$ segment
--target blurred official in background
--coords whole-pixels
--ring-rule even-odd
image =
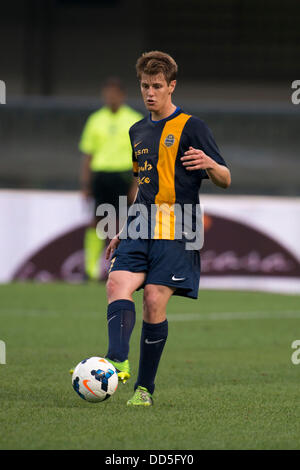
[[[85,262],[85,271],[87,279],[98,280],[100,275],[100,259],[105,246],[105,240],[99,239],[96,232],[96,226],[99,220],[96,214],[96,209],[100,204],[107,203],[114,205],[118,216],[119,195],[127,195],[129,204],[133,201],[136,190],[136,184],[133,179],[132,172],[132,153],[128,131],[133,124],[142,119],[142,115],[125,104],[125,91],[122,82],[117,78],[108,78],[102,89],[102,94],[104,105],[101,109],[91,114],[88,119],[83,130],[78,149],[83,153],[80,178],[82,195],[86,199],[92,198],[95,203],[94,216],[85,234],[84,240]]]

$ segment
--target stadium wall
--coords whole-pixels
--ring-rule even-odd
[[[205,288],[256,290],[291,293],[300,293],[300,198],[249,196],[230,196],[202,195],[201,202],[204,213],[205,242],[201,252],[202,273],[200,285]],[[50,282],[55,281],[80,282],[84,281],[83,260],[83,234],[89,219],[91,208],[83,203],[79,191],[28,191],[0,190],[0,209],[2,216],[0,235],[1,250],[0,271],[0,282],[23,281]],[[107,267],[103,258],[100,266],[103,272]]]
[[[229,190],[229,194],[254,194],[299,196],[299,187],[300,161],[298,157],[300,144],[300,116],[298,107],[290,103],[286,105],[262,105],[243,106],[239,104],[223,105],[219,103],[212,104],[192,103],[182,100],[180,102],[184,110],[201,118],[209,125],[213,132],[222,154],[230,166],[232,174],[232,185]],[[0,107],[0,188],[75,190],[79,189],[79,170],[81,161],[78,144],[85,121],[92,111],[101,106],[101,102],[75,101],[39,98],[35,99],[10,101],[7,105]],[[212,185],[204,183],[202,191],[220,194],[220,190]],[[129,102],[133,107],[144,113],[143,104],[140,100]]]
[[[299,57],[299,42],[300,36],[299,23],[300,5],[298,0],[262,0],[243,1],[239,0],[186,0],[184,4],[178,0],[133,0],[129,2],[125,0],[13,0],[1,2],[0,50],[2,79],[8,84],[10,95],[51,95],[70,96],[74,95],[95,96],[99,93],[99,83],[109,74],[122,74],[127,84],[136,87],[134,66],[137,58],[144,51],[162,48],[175,57],[179,65],[180,80],[198,79],[241,80],[245,81],[262,80],[267,83],[280,81],[286,83],[299,77],[300,68]]]

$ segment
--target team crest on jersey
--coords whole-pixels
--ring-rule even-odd
[[[166,135],[168,136],[166,137],[164,142],[167,147],[171,147],[175,142],[175,138],[173,134],[168,134],[170,135]]]

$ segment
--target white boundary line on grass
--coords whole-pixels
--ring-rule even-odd
[[[172,314],[168,315],[168,321],[176,322],[189,321],[202,321],[237,320],[248,320],[257,319],[261,320],[270,319],[270,320],[275,319],[296,318],[300,318],[300,311],[288,311],[286,312],[235,312],[213,313],[196,313],[176,314]]]
[[[300,311],[271,312],[263,311],[265,312],[254,311],[252,312],[233,312],[195,313],[168,313],[168,321],[173,322],[196,321],[243,320],[262,320],[287,319],[300,318]],[[64,311],[51,311],[19,309],[9,309],[1,308],[0,313],[6,313],[14,315],[45,316],[64,316]],[[76,315],[82,316],[82,317],[90,315],[95,316],[101,316],[101,312],[72,312]]]

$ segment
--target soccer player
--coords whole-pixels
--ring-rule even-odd
[[[176,85],[177,65],[173,58],[167,54],[159,51],[144,53],[137,61],[136,68],[143,100],[149,115],[131,127],[130,132],[133,160],[133,171],[138,180],[138,189],[135,202],[149,208],[154,205],[155,210],[149,238],[122,238],[122,231],[110,242],[106,253],[107,259],[112,256],[111,265],[107,283],[108,310],[107,314],[109,343],[106,357],[112,362],[117,369],[120,380],[124,382],[130,377],[130,368],[128,358],[130,337],[135,324],[135,306],[131,295],[140,288],[144,288],[143,322],[141,335],[139,368],[133,396],[126,404],[130,406],[152,406],[155,380],[160,360],[168,335],[168,321],[166,315],[166,308],[171,295],[178,295],[196,299],[198,295],[200,274],[200,258],[199,249],[187,250],[184,234],[176,238],[174,215],[168,218],[169,230],[165,230],[164,223],[165,212],[159,209],[166,206],[171,208],[177,203],[184,209],[184,204],[190,204],[194,209],[199,202],[199,190],[203,178],[209,179],[216,185],[226,189],[230,184],[231,180],[230,172],[218,149],[211,132],[203,121],[186,113],[172,102],[172,96]]]
[[[130,192],[137,187],[132,177],[131,148],[128,133],[129,128],[143,117],[142,115],[125,104],[125,90],[120,80],[116,78],[109,78],[101,89],[105,105],[100,109],[90,115],[83,130],[79,146],[83,156],[80,179],[83,198],[92,198],[95,202],[95,210],[93,218],[85,233],[84,241],[85,259],[85,269],[86,277],[93,280],[99,280],[99,260],[105,246],[105,240],[97,237],[96,226],[99,220],[96,216],[96,208],[101,204],[105,203],[112,204],[118,211],[118,195],[128,195],[130,200]]]

